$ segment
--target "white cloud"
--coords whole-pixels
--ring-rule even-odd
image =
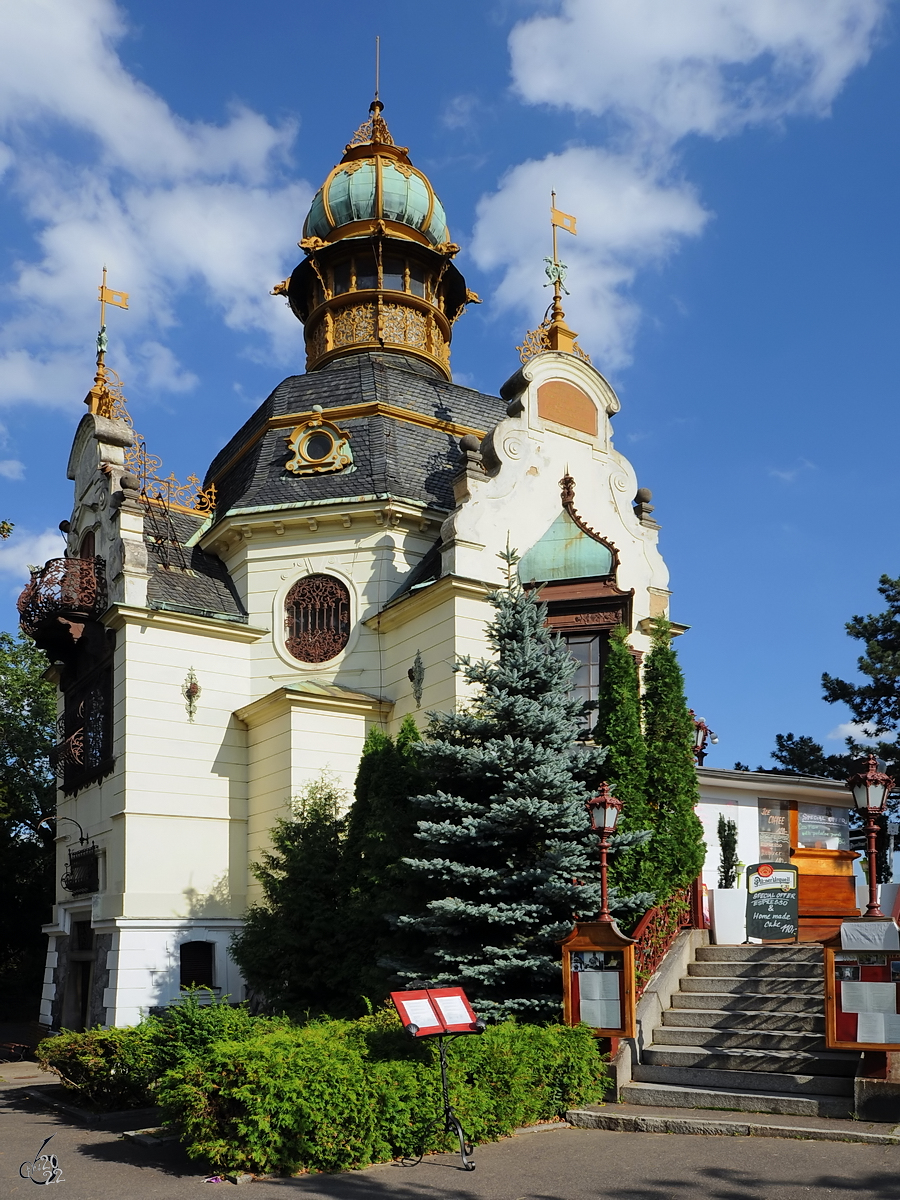
[[[25,529],[16,527],[8,541],[0,543],[0,576],[5,576],[7,583],[15,594],[29,581],[29,567],[43,565],[47,560],[64,556],[65,543],[60,532],[49,528],[40,533],[32,533]]]
[[[525,100],[600,114],[613,112],[630,124],[647,127],[673,141],[691,132],[716,136],[734,132],[750,124],[802,113],[824,115],[850,73],[868,60],[876,33],[888,7],[887,0],[602,0],[563,0],[558,15],[538,15],[517,25],[509,36],[514,87]]]
[[[578,214],[578,237],[559,232],[559,254],[569,266],[572,296],[565,298],[566,315],[586,346],[607,366],[625,364],[639,312],[626,293],[638,268],[663,260],[685,236],[698,235],[708,218],[690,185],[666,174],[667,163],[636,154],[629,156],[583,147],[518,165],[502,180],[497,192],[480,200],[472,253],[481,268],[503,272],[495,297],[505,309],[525,309],[531,322],[538,322],[551,297],[543,271],[542,252],[549,253],[547,198],[554,188],[560,208]]]
[[[826,735],[826,740],[838,740],[842,741],[849,737],[864,743],[872,742],[876,740],[868,726],[850,721],[839,724]],[[891,740],[892,735],[885,735],[879,740]]]
[[[12,459],[0,460],[0,477],[13,481],[18,481],[24,479],[25,475],[25,466],[21,461]]]
[[[540,259],[547,240],[546,194],[555,185],[559,206],[579,217],[579,240],[561,253],[573,268],[570,279],[573,295],[565,304],[584,343],[605,367],[624,364],[641,314],[628,292],[638,269],[662,261],[686,237],[700,233],[707,215],[690,185],[676,177],[674,153],[678,142],[688,134],[721,137],[762,122],[777,122],[798,114],[824,116],[849,75],[869,59],[889,0],[560,0],[516,24],[509,37],[513,91],[524,101],[604,117],[605,146],[587,145],[514,167],[479,207],[473,245],[480,266],[501,271],[497,300],[534,320],[540,306]]]
[[[281,301],[267,294],[289,266],[312,190],[304,183],[282,179],[279,166],[295,134],[292,125],[275,126],[246,108],[235,108],[222,126],[183,120],[154,92],[126,72],[114,49],[126,29],[113,0],[24,0],[0,7],[0,128],[12,149],[0,145],[0,171],[8,163],[9,188],[35,229],[36,255],[18,264],[7,298],[8,316],[0,331],[0,402],[77,406],[91,382],[100,265],[110,267],[109,285],[130,292],[129,313],[109,312],[110,360],[130,386],[182,392],[196,385],[198,379],[178,363],[165,341],[185,292],[199,292],[232,328],[259,336],[269,356],[282,361],[296,356],[301,332]],[[78,162],[59,158],[59,128],[90,134],[86,154],[83,141],[62,142],[80,147]]]

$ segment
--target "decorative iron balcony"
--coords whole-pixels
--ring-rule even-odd
[[[52,559],[43,567],[35,570],[17,602],[22,628],[43,650],[59,649],[58,643],[71,643],[77,640],[85,623],[98,619],[107,608],[107,593],[104,561],[101,557]]]
[[[96,845],[92,844],[81,849],[69,851],[67,867],[61,879],[62,886],[74,896],[85,895],[99,890],[99,853]]]

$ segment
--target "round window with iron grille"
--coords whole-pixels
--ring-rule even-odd
[[[322,663],[336,657],[348,643],[350,629],[350,596],[347,588],[339,579],[321,574],[313,574],[300,579],[290,590],[286,598],[286,646],[291,655],[300,661],[310,663]]]

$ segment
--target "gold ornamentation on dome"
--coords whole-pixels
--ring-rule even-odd
[[[287,439],[288,445],[293,454],[284,468],[295,475],[305,475],[335,473],[353,466],[353,455],[349,444],[350,432],[341,429],[333,422],[323,419],[321,405],[313,407],[316,416],[296,427]]]
[[[427,321],[425,313],[401,304],[384,303],[382,307],[382,339],[386,342],[410,345],[427,349]]]
[[[373,343],[377,337],[376,320],[376,307],[374,303],[366,303],[342,308],[333,315],[332,342],[335,347],[356,343]]]
[[[347,150],[357,146],[377,143],[391,146],[396,145],[381,114],[384,107],[383,103],[376,99],[370,107],[370,117],[359,126],[347,146]]]
[[[269,293],[271,295],[287,295],[289,288],[290,278],[288,277],[274,286]]]
[[[437,244],[433,247],[434,251],[448,258],[455,256],[461,250],[458,244],[449,241]]]

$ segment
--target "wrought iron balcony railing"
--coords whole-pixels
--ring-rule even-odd
[[[61,880],[62,886],[74,896],[85,895],[99,890],[99,852],[95,844],[76,850],[69,849],[67,866]]]
[[[82,623],[99,618],[107,607],[107,593],[104,561],[101,557],[52,559],[41,568],[34,570],[30,580],[18,599],[17,605],[23,630],[42,646],[50,627],[58,624],[60,618],[71,623]]]

